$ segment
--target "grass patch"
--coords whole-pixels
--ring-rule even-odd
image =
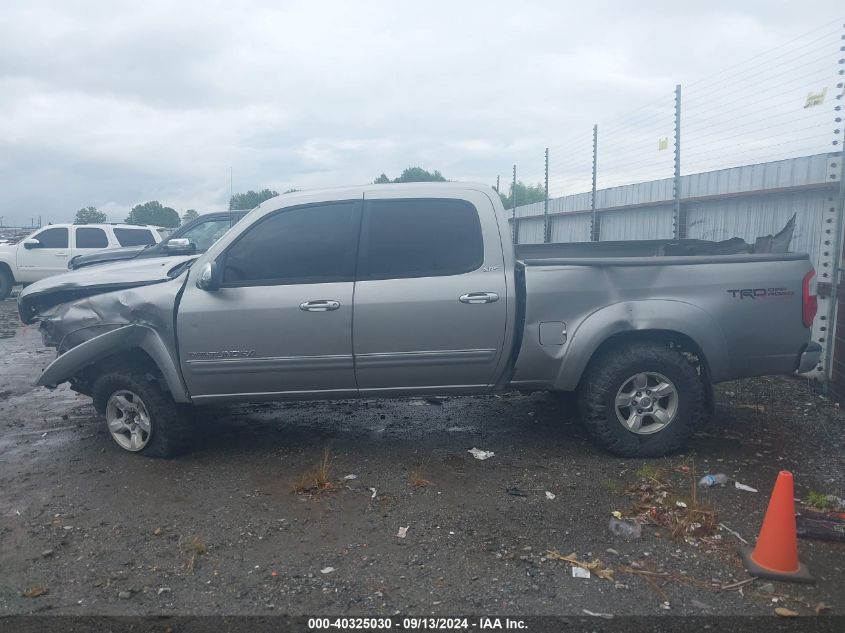
[[[426,468],[428,464],[428,458],[424,458],[409,472],[408,483],[412,488],[420,488],[427,487],[433,483],[424,476]]]
[[[826,494],[811,490],[808,492],[807,496],[803,501],[806,506],[823,511],[829,510],[832,505]]]
[[[185,565],[188,573],[193,573],[197,559],[202,556],[206,555],[208,551],[207,547],[201,537],[194,535],[180,541],[179,545],[182,552],[188,557]]]
[[[644,465],[636,471],[637,476],[643,479],[647,479],[662,480],[667,472],[664,469],[650,465]]]
[[[332,460],[328,448],[326,448],[320,461],[312,468],[303,473],[297,481],[292,486],[292,492],[296,494],[318,494],[329,490],[334,487],[330,477],[331,473]]]

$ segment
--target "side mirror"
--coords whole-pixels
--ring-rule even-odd
[[[28,238],[23,241],[24,248],[28,249],[32,249],[41,247],[41,244],[39,240],[34,238]]]
[[[205,264],[202,269],[196,283],[197,288],[207,291],[215,291],[219,289],[221,280],[220,281],[221,270],[219,265],[214,261]]]
[[[196,245],[187,238],[176,238],[165,241],[164,248],[167,251],[168,255],[190,255],[196,253]]]

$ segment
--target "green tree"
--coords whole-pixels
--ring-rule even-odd
[[[514,193],[516,198],[516,207],[546,200],[545,199],[545,189],[541,184],[531,185],[527,185],[521,181],[517,181],[515,185],[511,185],[508,195],[499,192],[500,197],[505,208],[512,208],[514,200]]]
[[[251,190],[244,193],[235,194],[230,198],[229,210],[250,210],[256,207],[264,201],[279,195],[276,191],[268,189],[264,189],[258,192]]]
[[[199,213],[193,209],[189,209],[182,215],[182,224],[186,224],[191,221],[199,217]]]
[[[125,221],[130,224],[149,224],[171,228],[179,226],[180,220],[178,213],[173,208],[163,206],[159,201],[150,201],[143,204],[140,204],[133,207]]]
[[[445,178],[438,169],[431,172],[419,167],[409,167],[404,170],[400,176],[392,180],[384,173],[374,180],[374,184],[400,183],[415,182],[446,182]]]
[[[100,211],[95,206],[87,206],[89,207],[82,208],[77,211],[73,223],[77,225],[99,223],[104,223],[108,220],[106,214]]]

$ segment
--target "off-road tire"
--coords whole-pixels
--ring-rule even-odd
[[[109,399],[116,391],[127,390],[137,394],[143,402],[149,415],[151,424],[150,436],[145,447],[135,452],[148,457],[167,458],[175,456],[184,451],[188,443],[187,425],[182,410],[152,375],[120,371],[116,371],[104,374],[96,379],[92,388],[94,407],[102,418],[110,438],[112,437],[107,425],[105,411]]]
[[[13,286],[13,280],[7,271],[0,269],[0,300],[3,300],[10,296]]]
[[[602,352],[591,361],[579,386],[578,401],[582,421],[589,435],[604,448],[613,454],[626,457],[657,457],[676,451],[687,441],[696,427],[706,416],[706,390],[696,367],[680,352],[658,343],[636,342]],[[627,429],[617,418],[615,401],[617,392],[632,375],[643,372],[658,372],[674,383],[678,393],[678,409],[674,419],[665,428],[649,435],[637,434]]]

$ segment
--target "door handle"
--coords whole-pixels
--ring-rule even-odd
[[[490,292],[475,292],[469,293],[460,296],[459,299],[462,303],[471,304],[493,303],[499,299],[498,294]]]
[[[336,310],[340,307],[340,302],[336,300],[314,300],[312,301],[307,301],[300,304],[300,309],[304,311],[317,312],[324,312]]]
[[[55,253],[54,255],[57,257],[67,257],[68,255],[68,253]]]

